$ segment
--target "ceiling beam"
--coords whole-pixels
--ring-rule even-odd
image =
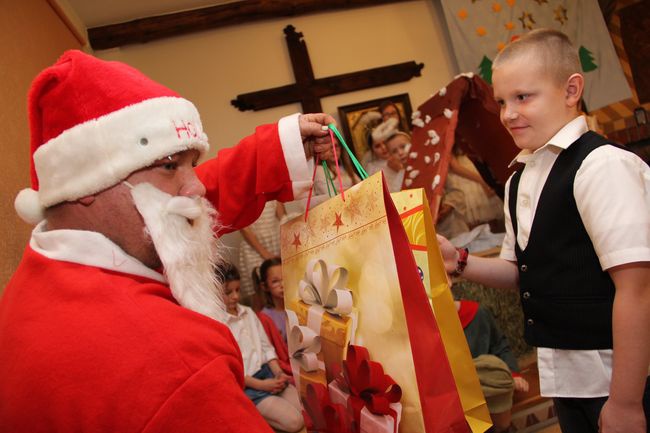
[[[290,17],[333,10],[347,9],[408,1],[411,0],[244,0],[231,3],[158,16],[143,18],[123,23],[101,26],[88,29],[88,38],[93,49],[98,50],[145,42],[228,26],[281,17]]]

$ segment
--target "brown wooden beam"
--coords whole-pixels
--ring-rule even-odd
[[[412,0],[245,0],[231,3],[164,15],[144,18],[122,23],[92,28],[88,29],[88,35],[91,46],[94,50],[106,49],[131,44],[140,43],[233,25],[281,17],[290,17],[332,10],[365,7]]]
[[[307,84],[308,89],[303,88],[303,86],[294,84],[240,95],[230,103],[241,111],[251,110],[256,111],[290,103],[301,102],[307,93],[313,94],[318,99],[328,96],[406,81],[413,77],[420,76],[424,64],[411,61],[398,64],[338,75],[319,79]],[[323,110],[316,110],[303,108],[305,112],[314,112]]]

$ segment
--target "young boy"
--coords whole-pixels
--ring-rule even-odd
[[[646,432],[646,414],[649,409],[648,369],[650,355],[650,168],[632,153],[608,144],[605,138],[587,130],[586,120],[579,113],[579,104],[584,86],[578,55],[565,34],[556,31],[541,29],[529,33],[504,48],[493,63],[494,96],[501,106],[501,120],[522,152],[515,159],[526,167],[514,174],[506,185],[505,210],[507,232],[499,258],[468,257],[466,251],[459,251],[443,238],[439,238],[447,271],[490,286],[519,289],[525,320],[525,339],[537,347],[541,394],[553,398],[562,430],[566,433],[595,432]]]

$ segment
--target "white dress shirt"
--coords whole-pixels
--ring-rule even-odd
[[[238,344],[242,355],[245,376],[253,376],[265,363],[278,358],[273,347],[269,342],[262,324],[252,309],[246,306],[238,305],[237,315],[227,314],[226,324],[229,328]]]
[[[574,183],[574,195],[582,221],[589,235],[603,270],[631,262],[650,261],[650,168],[634,154],[612,146],[601,146],[586,157],[577,172]],[[581,116],[568,123],[542,147],[532,152],[524,150],[514,160],[526,164],[519,181],[516,213],[517,217],[518,233],[513,233],[508,201],[510,178],[506,186],[505,201],[506,235],[499,257],[516,263],[515,242],[524,250],[527,245],[540,195],[549,174],[559,154],[588,130],[585,118]],[[612,366],[612,350],[565,350],[539,347],[537,351],[540,380],[541,395],[548,397],[600,397],[609,395]]]

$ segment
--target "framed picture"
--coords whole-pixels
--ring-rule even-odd
[[[409,95],[405,93],[403,94],[395,95],[339,107],[338,112],[341,123],[342,132],[346,141],[357,158],[361,158],[363,154],[369,150],[368,142],[368,138],[372,128],[382,121],[379,119],[369,122],[365,120],[370,116],[363,116],[370,112],[379,112],[379,108],[382,103],[386,101],[393,102],[399,112],[402,121],[401,129],[408,130],[412,111]]]

